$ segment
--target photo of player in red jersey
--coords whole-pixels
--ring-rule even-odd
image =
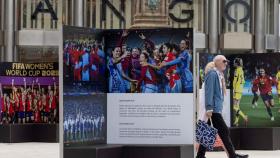
[[[272,86],[276,86],[277,84],[277,82],[270,76],[265,73],[265,69],[264,68],[260,68],[259,72],[260,74],[254,82],[255,83],[253,83],[256,87],[257,85],[260,92],[260,95],[266,107],[267,111],[268,114],[272,122],[273,120],[274,122],[274,117],[272,113],[271,108],[274,107],[274,101],[272,93]]]
[[[240,71],[238,72],[244,76],[243,80],[238,86],[242,83],[242,89],[239,90],[239,94],[241,97],[239,102],[240,108],[244,114],[248,117],[248,121],[243,121],[235,122],[235,126],[244,127],[276,127],[280,126],[280,112],[279,114],[280,104],[276,101],[278,97],[278,80],[279,74],[278,72],[280,56],[279,54],[269,53],[258,53],[254,54],[239,54],[229,55],[229,59],[231,64],[230,67],[232,79],[231,84],[239,82],[233,82],[234,59],[238,59],[243,61],[242,72],[240,68]]]

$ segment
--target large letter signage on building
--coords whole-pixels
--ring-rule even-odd
[[[246,1],[240,0],[234,0],[230,1],[225,5],[224,10],[224,17],[228,20],[233,23],[236,23],[238,19],[233,18],[229,13],[229,9],[234,5],[239,4],[243,6],[244,6],[245,10],[246,13],[245,13],[244,17],[239,20],[239,23],[243,23],[250,19],[251,14],[250,10],[251,10],[250,6]]]
[[[44,0],[47,6],[47,9],[44,8],[44,4],[41,0],[40,2],[36,7],[35,11],[34,12],[31,16],[32,21],[33,20],[36,20],[38,13],[50,13],[53,20],[58,20],[57,14],[55,12],[49,0]]]
[[[169,13],[169,17],[173,20],[180,23],[187,22],[191,21],[193,19],[194,15],[194,11],[192,10],[182,10],[182,14],[184,14],[188,15],[187,18],[180,18],[176,17],[173,13]],[[185,3],[191,5],[192,5],[192,0],[174,0],[170,3],[169,8],[169,10],[171,10],[179,3]]]

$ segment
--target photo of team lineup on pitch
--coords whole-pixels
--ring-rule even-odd
[[[229,62],[228,69],[224,72],[227,89],[231,89],[231,114],[232,126],[237,127],[279,127],[280,125],[280,55],[271,53],[261,54],[237,54],[231,55],[229,54],[225,55]],[[204,75],[204,69],[208,62],[211,62],[216,55],[211,54],[201,53],[199,55],[199,62],[200,84],[203,83]]]

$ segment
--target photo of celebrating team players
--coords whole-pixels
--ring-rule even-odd
[[[279,65],[280,58],[280,54],[246,54],[242,55],[232,55],[228,58],[231,62],[231,67],[232,75],[231,79],[233,92],[232,99],[233,97],[233,118],[232,118],[234,126],[249,127],[275,127],[280,126],[280,63]]]
[[[95,94],[97,95],[71,96],[64,96],[64,124],[63,122],[64,130],[64,142],[66,146],[77,144],[85,144],[87,145],[93,143],[106,143],[106,119],[105,114],[106,108],[106,94]]]
[[[59,107],[58,88],[58,77],[41,77],[37,78],[33,77],[20,77],[0,76],[0,98],[1,96],[0,109],[1,113],[0,120],[0,124],[15,124],[38,123],[47,123],[51,124],[58,123],[59,119],[58,114]]]
[[[107,61],[107,67],[109,75],[109,84],[108,88],[109,93],[193,93],[192,55],[192,29],[156,29],[154,30],[148,29],[146,30],[115,30],[106,32],[105,37],[106,53],[108,58]]]
[[[83,29],[76,27],[72,27],[68,26],[63,29],[64,33],[63,52],[63,64],[64,88],[64,92],[69,94],[74,93],[81,93],[85,94],[94,93],[99,93],[97,92],[105,93],[107,88],[106,80],[105,76],[106,64],[106,59],[105,54],[103,50],[102,38],[101,33],[93,29]]]

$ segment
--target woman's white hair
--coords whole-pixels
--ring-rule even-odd
[[[215,66],[214,62],[210,62],[206,65],[205,70],[205,76],[212,68],[213,70]]]

